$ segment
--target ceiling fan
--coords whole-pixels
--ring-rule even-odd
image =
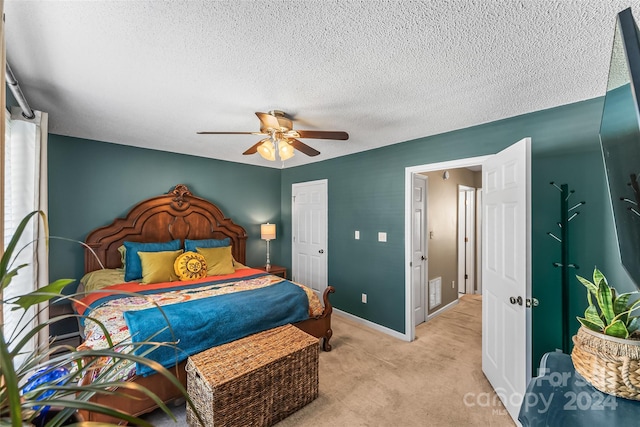
[[[255,112],[260,121],[260,132],[212,132],[206,131],[196,132],[199,134],[241,134],[268,135],[268,137],[259,141],[244,152],[243,155],[251,155],[257,152],[264,158],[268,160],[274,161],[277,152],[282,162],[294,156],[294,148],[309,156],[315,156],[321,153],[298,139],[299,138],[323,139],[336,140],[347,140],[349,137],[348,133],[341,131],[293,130],[293,122],[283,111],[277,110],[272,110],[267,113]]]

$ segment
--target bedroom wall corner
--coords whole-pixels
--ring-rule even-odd
[[[123,216],[132,206],[144,199],[168,192],[177,184],[186,184],[194,195],[207,199],[218,205],[225,215],[247,230],[247,265],[263,265],[266,251],[264,241],[260,240],[260,223],[280,221],[280,170],[198,157],[50,134],[49,139],[49,218],[51,235],[83,241],[90,230],[109,224],[114,218]],[[50,246],[50,275],[52,279],[64,277],[79,279],[83,276],[83,251],[81,245],[53,240]],[[280,243],[275,239],[270,247],[274,259],[280,259]]]

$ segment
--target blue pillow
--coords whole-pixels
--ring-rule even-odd
[[[196,252],[196,247],[205,248],[213,248],[231,246],[231,242],[230,238],[226,238],[221,240],[217,239],[189,240],[185,239],[184,247],[186,253],[188,251]]]
[[[123,244],[126,250],[125,255],[126,260],[125,265],[125,281],[138,280],[142,278],[142,267],[140,258],[137,252],[149,252],[172,251],[181,249],[181,243],[180,238],[172,241],[159,243],[145,243],[124,241]]]

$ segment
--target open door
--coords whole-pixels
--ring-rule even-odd
[[[412,258],[411,262],[412,270],[412,282],[414,321],[415,325],[421,324],[427,320],[426,300],[426,282],[428,265],[427,260],[427,241],[425,235],[427,221],[426,219],[427,211],[426,207],[427,189],[428,178],[425,175],[413,174],[413,191],[412,208],[413,216],[411,245],[412,247]]]
[[[482,314],[482,369],[513,419],[517,420],[519,409],[528,381],[531,377],[531,318],[527,303],[531,293],[531,283],[530,158],[530,138],[525,138],[486,160],[483,166],[483,228],[482,275],[483,291]]]

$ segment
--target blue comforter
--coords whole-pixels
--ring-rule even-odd
[[[166,367],[170,367],[192,355],[212,347],[226,343],[249,335],[280,326],[305,320],[309,317],[309,306],[307,294],[298,286],[288,281],[283,281],[267,287],[184,302],[161,307],[164,314],[156,307],[144,310],[124,312],[124,316],[134,342],[146,341],[150,339],[155,342],[178,342],[178,349],[163,345],[145,356],[160,363]],[[145,376],[155,372],[145,365],[136,364],[136,374]],[[167,327],[167,317],[170,323],[172,331],[166,329],[156,336],[157,332]],[[144,346],[137,350],[138,355],[143,351]]]

